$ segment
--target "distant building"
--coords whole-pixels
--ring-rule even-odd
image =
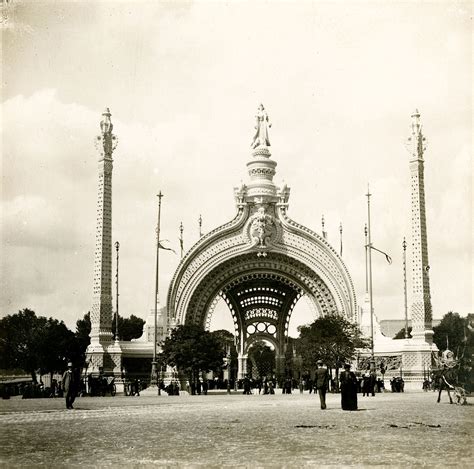
[[[380,326],[382,334],[387,337],[392,338],[402,329],[405,327],[405,319],[389,319],[387,320],[380,320]],[[441,320],[439,319],[433,319],[432,322],[433,327],[438,326]],[[408,326],[412,328],[411,319],[408,319]]]

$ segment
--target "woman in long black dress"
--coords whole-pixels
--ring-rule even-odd
[[[357,410],[357,379],[354,373],[350,369],[350,365],[346,364],[344,367],[344,371],[340,374],[341,396],[341,406],[343,410]]]

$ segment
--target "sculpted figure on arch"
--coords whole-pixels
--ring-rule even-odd
[[[270,146],[270,144],[268,132],[268,128],[271,127],[271,123],[269,121],[268,115],[264,108],[263,104],[260,104],[256,116],[256,127],[255,125],[256,132],[254,136],[252,141],[251,148],[254,149],[260,146]]]

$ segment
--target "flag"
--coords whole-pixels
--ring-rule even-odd
[[[169,250],[173,252],[175,254],[177,253],[171,248],[165,247],[162,243],[163,241],[167,241],[165,240],[161,241],[160,240],[158,244],[160,249]]]

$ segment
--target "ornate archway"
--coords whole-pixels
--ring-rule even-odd
[[[317,314],[338,313],[356,322],[356,301],[352,281],[346,268],[338,254],[323,237],[290,219],[287,214],[290,190],[286,185],[278,189],[273,182],[276,164],[270,157],[268,134],[266,113],[262,121],[261,108],[257,117],[257,132],[251,159],[247,164],[250,181],[235,189],[237,213],[233,220],[202,237],[182,259],[174,275],[168,291],[167,302],[168,315],[176,324],[193,323],[208,327],[218,298],[223,298],[233,315],[237,350],[239,354],[239,377],[245,376],[247,352],[251,344],[258,340],[267,340],[275,345],[278,371],[284,356],[289,323],[294,306],[301,296],[306,295]],[[265,138],[258,137],[260,131]]]

